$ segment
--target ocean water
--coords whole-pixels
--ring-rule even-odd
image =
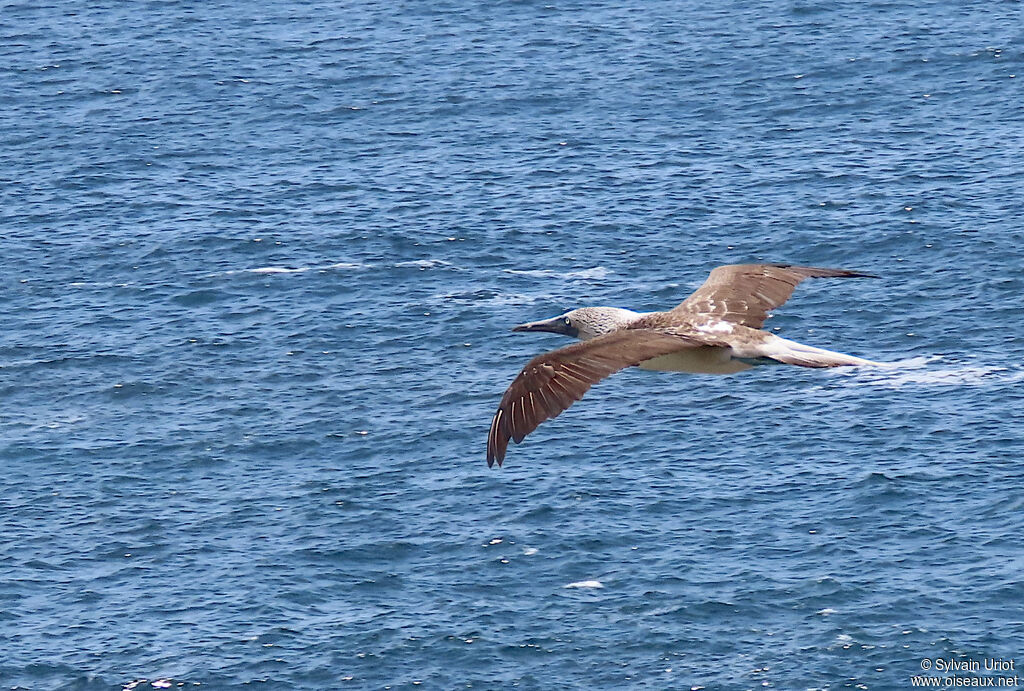
[[[532,689],[905,689],[935,661],[1011,660],[1024,667],[1024,202],[1024,28],[1018,2],[488,2],[80,2],[0,4],[0,291],[4,302],[0,357],[0,689]],[[529,357],[564,343],[557,336],[509,333],[511,325],[598,303],[651,311],[676,305],[718,264],[765,260],[860,269],[879,279],[807,281],[766,326],[794,340],[897,364],[888,370],[826,371],[770,366],[726,377],[626,371],[596,386],[582,402],[510,450],[503,470],[486,468],[487,427],[503,391]]]

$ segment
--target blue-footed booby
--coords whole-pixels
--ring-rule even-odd
[[[487,442],[487,463],[502,465],[510,439],[519,443],[540,424],[561,414],[599,381],[629,366],[652,370],[723,374],[738,372],[762,362],[775,362],[812,368],[875,365],[879,363],[798,343],[761,330],[768,313],[784,303],[803,279],[822,277],[875,277],[868,274],[847,270],[779,264],[741,264],[716,267],[701,287],[675,308],[667,311],[641,313],[614,307],[583,307],[549,319],[517,325],[513,332],[552,332],[577,338],[581,341],[532,358],[507,389],[492,420]]]

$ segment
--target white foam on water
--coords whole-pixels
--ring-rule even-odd
[[[552,277],[572,279],[601,279],[607,277],[611,272],[604,267],[600,266],[590,268],[577,271],[566,272],[562,272],[551,269],[529,270],[505,269],[504,272],[516,275],[521,275],[533,277]]]
[[[394,267],[399,268],[409,268],[407,267],[419,268],[422,270],[438,267],[454,267],[453,263],[440,259],[426,259],[422,260],[416,260],[400,262],[394,264]]]
[[[492,297],[484,303],[497,306],[533,304],[543,299],[551,299],[550,295],[531,296],[516,294],[503,294]]]
[[[136,284],[133,282],[125,282],[119,283],[111,281],[94,282],[90,281],[76,281],[66,284],[70,287],[79,288],[108,288],[117,287],[119,288],[130,287]]]
[[[901,361],[885,363],[878,367],[835,368],[827,371],[829,378],[836,377],[842,379],[842,386],[837,388],[835,379],[808,388],[804,395],[818,395],[832,399],[866,389],[905,390],[909,388],[955,388],[1001,386],[1024,381],[1024,367],[1018,366],[960,364],[949,362],[936,366],[936,362],[944,360],[943,356],[912,357]]]
[[[918,357],[886,364],[878,368],[859,368],[856,372],[857,385],[896,388],[913,385],[930,386],[981,386],[996,382],[1005,383],[1024,380],[1024,369],[994,365],[974,365],[933,367],[928,365],[942,359],[940,355],[929,357]]]
[[[300,267],[296,268],[268,266],[269,267],[263,267],[244,270],[247,272],[257,274],[270,274],[293,273],[302,273],[311,270],[313,267]]]
[[[573,582],[562,587],[569,589],[585,588],[592,589],[599,589],[604,587],[600,581],[594,580],[587,580],[583,581]]]
[[[883,369],[917,369],[925,367],[930,363],[942,360],[942,356],[936,355],[930,356],[918,356],[890,362],[881,362],[877,365]]]
[[[343,262],[339,262],[324,266],[323,269],[337,269],[341,270],[350,269],[361,269],[370,268],[370,265],[362,263]]]
[[[353,270],[371,268],[368,264],[347,262],[335,262],[329,264],[302,266],[297,267],[279,266],[268,266],[224,271],[209,275],[211,277],[224,276],[247,273],[262,275],[285,274],[295,274],[313,271],[342,270]]]
[[[836,643],[848,648],[850,646],[854,643],[853,637],[848,634],[843,633],[836,635]]]
[[[430,297],[435,300],[443,300],[469,304],[500,306],[513,305],[529,305],[544,300],[550,300],[554,298],[551,294],[531,295],[515,294],[511,293],[494,295],[483,299],[467,293],[448,293],[446,294],[436,294]]]

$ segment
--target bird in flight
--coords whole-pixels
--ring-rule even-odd
[[[761,329],[768,313],[788,300],[796,286],[806,278],[833,277],[840,278],[875,277],[864,273],[837,269],[779,264],[739,264],[716,267],[701,287],[675,308],[667,311],[643,313],[612,307],[585,307],[545,320],[522,324],[511,329],[518,332],[551,332],[577,338],[582,341],[533,357],[507,389],[492,420],[487,440],[487,463],[502,465],[510,439],[518,444],[543,422],[556,417],[581,398],[593,384],[629,366],[652,370],[726,374],[744,370],[763,362],[774,362],[813,368],[874,365],[879,363],[794,342]]]

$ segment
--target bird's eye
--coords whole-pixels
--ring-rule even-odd
[[[571,326],[571,321],[568,317],[564,317],[563,320],[564,325],[568,327]]]

